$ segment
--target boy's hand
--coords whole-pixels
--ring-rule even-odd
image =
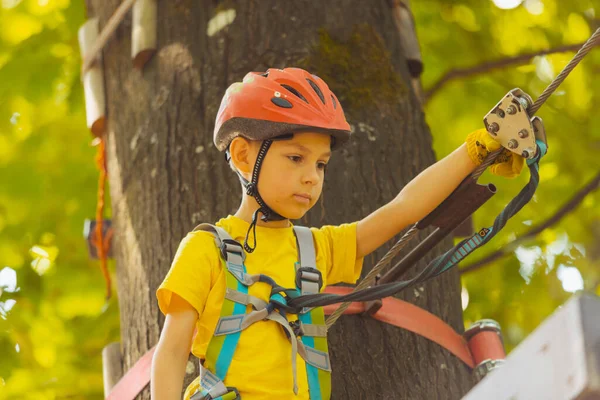
[[[476,165],[480,165],[489,153],[498,149],[502,146],[490,136],[486,129],[479,129],[469,134],[466,139],[467,149],[469,155],[471,159]],[[491,173],[511,179],[517,177],[520,173],[524,164],[524,158],[506,149],[503,150],[490,167]]]

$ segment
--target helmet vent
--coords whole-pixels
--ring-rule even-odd
[[[308,102],[304,96],[297,91],[297,90],[290,86],[285,84],[281,84],[282,88],[283,87],[302,100],[307,103],[309,103]]]
[[[334,96],[332,94],[331,97],[334,109],[337,109],[337,103]]]
[[[307,78],[307,80],[310,85],[317,94],[321,100],[324,105],[325,103],[325,99],[323,94],[316,83],[313,81]]]
[[[279,97],[274,97],[271,99],[272,103],[273,103],[278,106],[284,108],[292,108],[293,106],[289,101],[283,98]]]

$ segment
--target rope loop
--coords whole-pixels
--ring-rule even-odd
[[[95,245],[101,265],[101,269],[106,283],[106,291],[105,298],[107,302],[110,299],[112,294],[111,284],[111,280],[107,264],[110,236],[105,238],[103,232],[104,213],[105,203],[104,201],[107,176],[105,138],[101,137],[95,140],[94,143],[97,147],[97,152],[95,158],[96,165],[99,171],[96,212],[95,241]]]

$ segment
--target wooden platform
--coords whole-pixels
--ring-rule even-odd
[[[504,365],[490,373],[465,396],[462,400],[564,400],[568,399],[587,400],[600,400],[600,298],[590,294],[574,296],[545,321],[515,349],[509,354]]]

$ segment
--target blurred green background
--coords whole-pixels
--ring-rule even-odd
[[[116,294],[107,305],[104,299],[105,285],[98,261],[89,260],[83,236],[83,221],[95,215],[98,175],[92,138],[86,127],[84,103],[79,71],[81,63],[76,32],[86,18],[83,2],[64,0],[0,0],[0,399],[103,399],[101,349],[109,342],[119,340],[119,320]],[[493,318],[501,323],[508,349],[513,348],[573,293],[583,290],[599,292],[600,272],[600,212],[598,192],[591,192],[582,203],[559,222],[510,251],[507,256],[463,277],[463,305],[466,325],[480,318]],[[524,54],[584,42],[600,25],[598,1],[518,0],[474,0],[456,1],[412,0],[411,5],[415,17],[425,68],[422,80],[426,91],[450,70],[467,68]],[[551,148],[541,164],[541,182],[535,197],[494,240],[465,261],[463,267],[500,248],[548,218],[600,171],[600,50],[595,50],[580,64],[538,113],[544,120]],[[438,159],[460,146],[467,133],[482,126],[482,118],[507,91],[518,86],[536,98],[575,53],[567,52],[534,57],[526,61],[452,80],[430,93],[424,106]],[[499,193],[475,214],[475,228],[487,226],[528,180],[528,172],[511,181],[485,174],[481,180],[496,183]],[[109,201],[105,215],[110,216]]]

